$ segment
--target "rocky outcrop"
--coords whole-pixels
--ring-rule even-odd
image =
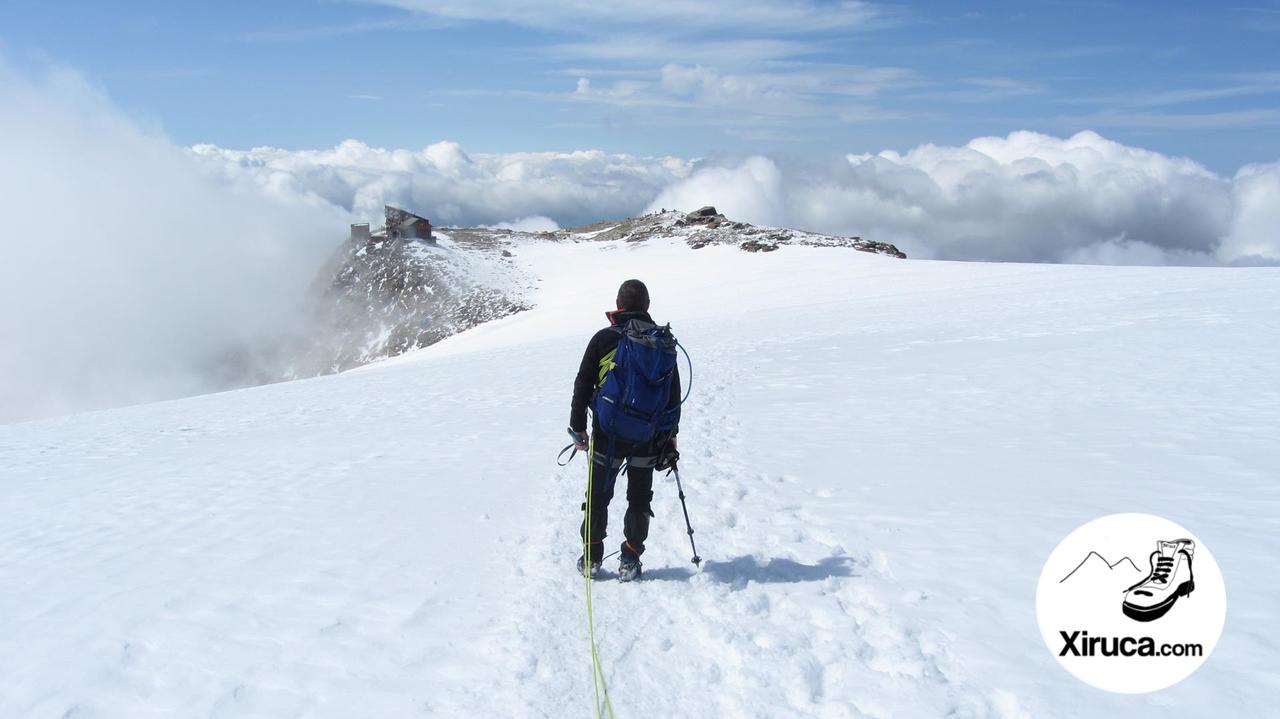
[[[340,371],[430,345],[475,326],[529,308],[525,297],[533,282],[516,268],[512,254],[488,236],[456,239],[446,233],[436,232],[433,241],[418,239],[395,239],[342,247],[320,279],[314,313],[308,324],[305,351],[297,353],[286,375],[296,377]]]
[[[739,247],[745,251],[752,252],[770,252],[778,249],[780,245],[766,243],[755,240],[749,240],[742,243]]]
[[[245,352],[233,359],[236,367],[251,367],[257,383],[340,371],[424,347],[476,326],[529,308],[536,279],[525,275],[516,261],[520,246],[536,242],[681,240],[694,250],[714,245],[734,245],[747,252],[770,253],[788,245],[839,247],[900,258],[906,256],[894,246],[853,237],[838,237],[783,228],[757,226],[729,219],[710,205],[691,212],[662,211],[639,217],[553,232],[526,232],[489,228],[435,228],[430,239],[372,233],[366,241],[344,243],[317,281],[311,313],[295,336],[281,339],[280,345],[264,351]]]
[[[771,252],[785,245],[799,245],[829,247],[843,247],[860,251],[905,259],[907,255],[892,244],[865,240],[859,237],[840,237],[785,228],[761,226],[731,220],[710,205],[691,212],[662,211],[639,217],[613,222],[604,222],[585,227],[563,230],[556,234],[562,237],[606,241],[642,242],[657,238],[672,237],[683,239],[693,250],[713,245],[733,244],[747,252]]]

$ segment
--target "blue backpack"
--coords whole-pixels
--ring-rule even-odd
[[[615,328],[621,335],[610,368],[607,355],[602,365],[603,378],[592,400],[592,409],[602,431],[613,439],[621,439],[634,443],[643,443],[677,426],[680,414],[679,404],[670,408],[671,386],[676,369],[678,343],[668,325],[660,327],[642,320],[631,319],[624,326]]]

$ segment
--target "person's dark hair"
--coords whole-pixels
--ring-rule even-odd
[[[649,295],[646,285],[638,279],[630,279],[622,283],[619,288],[616,301],[617,309],[631,311],[647,311],[650,303]]]

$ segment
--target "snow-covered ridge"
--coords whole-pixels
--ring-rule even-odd
[[[426,347],[465,330],[530,308],[537,277],[514,261],[517,248],[546,243],[587,241],[639,243],[676,240],[695,250],[715,245],[731,245],[750,252],[771,252],[788,245],[846,248],[901,258],[906,256],[892,245],[850,237],[838,237],[785,228],[759,227],[731,220],[710,207],[693,212],[661,211],[638,217],[549,232],[532,232],[492,228],[446,228],[436,231],[436,241],[378,239],[344,244],[318,278],[315,314],[293,352],[284,377],[294,378],[345,370]]]
[[[769,252],[785,245],[841,247],[902,258],[907,256],[892,244],[866,240],[859,237],[842,237],[781,227],[759,226],[732,220],[712,207],[708,206],[689,213],[665,210],[621,221],[606,221],[579,228],[563,230],[555,235],[578,239],[591,239],[601,241],[623,240],[629,242],[640,242],[655,238],[676,238],[685,241],[691,248],[696,249],[718,244],[730,244],[751,252]]]

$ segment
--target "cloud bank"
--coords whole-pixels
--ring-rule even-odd
[[[456,143],[440,142],[419,150],[386,150],[350,140],[330,150],[296,152],[263,147],[239,152],[201,144],[191,153],[233,182],[334,204],[375,221],[385,200],[424,212],[440,225],[495,225],[538,216],[543,226],[571,226],[663,208],[691,209],[710,203],[735,219],[894,242],[914,257],[939,259],[1124,264],[1249,264],[1280,261],[1280,163],[1250,165],[1225,178],[1190,160],[1126,146],[1087,131],[1065,139],[1026,131],[974,140],[961,147],[923,145],[902,154],[892,151],[803,162],[758,156],[727,160],[699,160],[607,154],[599,151],[468,155]]]
[[[275,196],[290,196],[324,200],[371,222],[380,219],[384,202],[428,212],[433,224],[457,226],[495,225],[532,217],[550,218],[561,225],[585,224],[602,218],[629,216],[646,206],[663,188],[689,175],[695,163],[677,158],[655,158],[607,154],[597,150],[562,153],[467,154],[456,142],[438,142],[420,150],[374,148],[350,139],[329,150],[290,151],[265,147],[240,152],[203,144],[191,148],[191,154],[233,184],[256,187]]]
[[[377,221],[386,202],[413,208],[440,225],[486,225],[544,231],[663,208],[692,209],[710,203],[735,219],[894,242],[917,258],[1130,264],[1249,264],[1280,263],[1280,162],[1248,165],[1227,178],[1192,161],[1118,144],[1090,131],[1064,139],[1030,132],[976,139],[960,147],[925,145],[907,151],[801,160],[757,156],[711,159],[622,155],[598,151],[469,154],[453,142],[438,142],[420,150],[382,149],[351,140],[327,150],[184,148],[139,129],[75,73],[53,70],[34,78],[0,63],[0,137],[5,138],[5,159],[0,165],[0,211],[5,219],[0,284],[0,421],[180,396],[251,382],[252,362],[236,355],[237,348],[261,347],[291,329],[308,288],[350,221]]]
[[[327,254],[341,242],[345,213],[309,194],[246,191],[211,175],[183,149],[137,128],[76,74],[54,69],[35,77],[17,72],[0,61],[0,133],[5,142],[0,167],[0,258],[0,422],[199,393],[243,381],[227,363],[227,352],[278,330],[294,315],[294,306]]]
[[[712,201],[732,216],[769,224],[783,224],[898,243],[912,256],[943,259],[1128,264],[1217,264],[1280,259],[1280,240],[1270,220],[1280,203],[1280,164],[1250,165],[1232,178],[1220,177],[1195,162],[1122,145],[1088,131],[1063,139],[1030,132],[1016,132],[1004,138],[978,138],[962,147],[921,146],[903,154],[852,155],[818,168],[787,168],[758,157],[733,166],[700,169],[662,192],[652,205],[689,206]]]

